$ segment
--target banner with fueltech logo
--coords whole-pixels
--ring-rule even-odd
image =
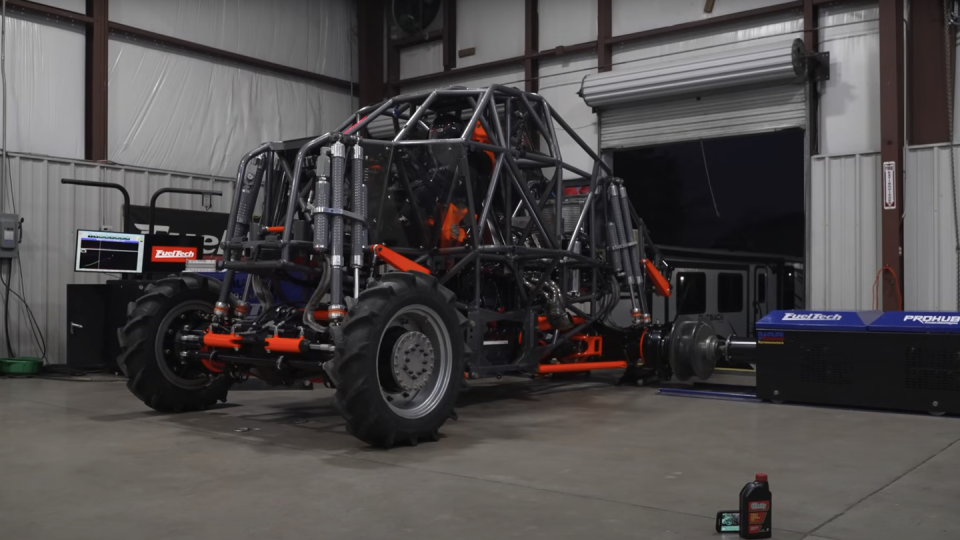
[[[154,246],[151,251],[151,261],[154,262],[184,263],[188,260],[197,260],[198,256],[198,249],[193,247],[158,246]]]
[[[866,323],[873,320],[878,314],[871,312],[837,311],[773,311],[756,323],[757,330],[804,330],[827,331],[862,331],[866,329]]]
[[[174,236],[198,236],[203,238],[203,259],[218,258],[222,253],[220,246],[221,240],[225,238],[227,221],[229,217],[227,213],[161,208],[156,208],[154,217],[156,233]],[[131,216],[135,229],[129,232],[144,234],[149,230],[149,207],[131,205]],[[164,262],[176,262],[171,259]]]

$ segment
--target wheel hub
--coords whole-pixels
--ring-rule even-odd
[[[399,338],[393,348],[392,361],[393,375],[397,384],[405,391],[417,391],[423,388],[429,380],[434,368],[435,356],[433,346],[430,340],[424,333],[417,331],[408,331]]]

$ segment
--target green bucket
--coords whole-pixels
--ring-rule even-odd
[[[21,358],[0,358],[0,374],[19,375],[23,375],[36,374],[40,372],[43,365],[42,358],[23,357]]]

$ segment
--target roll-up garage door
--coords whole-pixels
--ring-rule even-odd
[[[694,58],[645,61],[646,65],[629,70],[593,74],[584,79],[581,95],[600,115],[601,148],[636,147],[690,140],[749,134],[804,126],[806,117],[805,89],[799,67],[794,61],[793,42],[786,41]]]

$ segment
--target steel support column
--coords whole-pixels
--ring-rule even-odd
[[[903,186],[904,84],[904,0],[879,0],[880,113],[881,129],[881,174],[877,181],[881,183],[881,263],[885,270],[881,280],[881,307],[886,311],[898,309],[902,292],[897,285],[903,281],[902,264],[902,238]],[[889,270],[894,271],[899,282]]]
[[[456,68],[457,50],[457,45],[456,28],[457,24],[456,5],[456,0],[444,0],[443,7],[443,61],[444,71],[450,71]]]
[[[819,154],[819,124],[819,82],[812,78],[808,83],[809,87],[807,109],[806,135],[809,142],[809,155],[813,156]],[[819,37],[816,30],[818,19],[818,9],[814,4],[814,0],[803,0],[803,15],[804,43],[808,50],[815,52],[819,50]]]
[[[86,79],[85,90],[85,159],[95,161],[107,160],[108,98],[108,90],[109,0],[86,0],[86,15],[92,19],[92,24],[86,33],[85,54]]]
[[[358,75],[359,93],[360,107],[380,102],[385,98],[384,59],[383,53],[385,30],[385,21],[384,0],[360,0],[357,7],[358,23],[358,45],[359,71]]]
[[[604,72],[612,70],[612,44],[610,40],[612,37],[612,0],[598,0],[598,24],[597,28],[598,32],[597,44],[598,66],[598,72]]]
[[[524,69],[525,91],[534,93],[538,92],[539,63],[539,59],[536,55],[539,48],[539,37],[538,0],[525,0],[525,50]]]
[[[952,58],[948,58],[948,51],[952,50],[953,42],[945,43],[943,1],[915,1],[910,3],[910,19],[907,37],[908,101],[907,140],[910,145],[923,145],[950,142],[948,115],[949,111],[948,72],[947,66]]]

